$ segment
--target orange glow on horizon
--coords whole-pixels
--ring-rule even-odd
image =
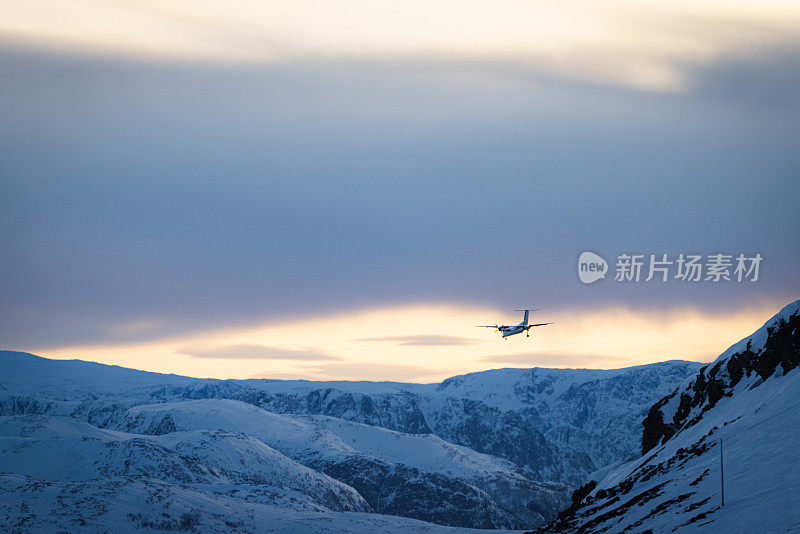
[[[674,359],[710,362],[732,344],[756,330],[780,308],[779,304],[723,314],[705,314],[689,308],[647,313],[620,308],[584,311],[537,312],[536,321],[554,321],[553,325],[537,328],[530,339],[520,334],[503,341],[498,333],[474,327],[503,320],[505,324],[516,324],[520,319],[517,313],[476,306],[472,307],[430,304],[373,309],[264,324],[254,327],[213,331],[139,343],[59,347],[30,352],[50,358],[88,360],[149,371],[212,378],[271,378],[323,380],[384,380],[422,382],[436,382],[453,375],[502,367],[559,367],[616,368]]]

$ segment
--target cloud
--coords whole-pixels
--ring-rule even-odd
[[[89,52],[119,56],[214,62],[219,64],[248,63],[275,65],[328,58],[343,59],[372,59],[434,57],[457,60],[486,59],[491,62],[510,59],[554,76],[663,90],[682,86],[681,62],[704,62],[727,53],[747,51],[780,35],[794,35],[797,30],[798,9],[792,2],[745,0],[732,7],[721,1],[698,7],[691,3],[635,2],[562,2],[558,0],[518,3],[477,0],[455,3],[444,0],[414,0],[403,2],[359,2],[352,0],[337,3],[265,2],[241,0],[190,8],[163,2],[138,2],[136,8],[97,0],[56,3],[40,0],[7,0],[3,5],[0,32],[16,42],[74,52]]]
[[[439,382],[442,372],[421,366],[410,365],[361,362],[344,362],[324,364],[308,368],[313,375],[307,377],[317,380],[354,380],[387,381]]]
[[[407,336],[388,336],[360,338],[353,340],[360,342],[380,342],[395,343],[401,346],[417,346],[421,347],[440,346],[460,346],[473,345],[486,342],[483,340],[465,337],[440,335],[409,335]]]
[[[501,367],[574,367],[610,369],[674,359],[709,362],[729,346],[757,328],[786,302],[773,303],[766,307],[752,302],[739,310],[720,314],[707,314],[691,309],[662,309],[658,311],[607,308],[590,310],[578,309],[548,312],[548,318],[557,322],[551,327],[539,329],[534,337],[514,336],[502,342],[498,337],[486,343],[469,346],[410,347],[386,343],[353,342],[354,332],[368,332],[377,337],[393,337],[402,332],[414,333],[424,331],[428,324],[436,324],[444,331],[469,338],[480,318],[502,316],[501,310],[463,306],[421,305],[367,310],[357,313],[322,314],[304,319],[265,324],[239,330],[207,331],[200,337],[195,335],[137,344],[77,346],[45,351],[42,355],[63,359],[81,359],[151,371],[200,377],[231,378],[260,377],[277,378],[380,380],[435,382],[454,375]],[[317,360],[318,355],[337,355],[339,360]],[[307,345],[313,335],[313,347]],[[294,359],[274,359],[287,356]]]
[[[517,308],[523,286],[549,311],[620,305],[637,309],[694,306],[711,312],[752,305],[754,299],[782,300],[796,295],[800,249],[791,246],[800,215],[791,202],[800,194],[796,91],[798,50],[767,53],[753,47],[751,62],[732,56],[723,64],[692,64],[688,93],[666,96],[556,80],[511,61],[333,61],[273,67],[190,65],[53,54],[1,46],[0,71],[10,73],[8,83],[0,83],[0,101],[8,102],[0,142],[0,158],[9,180],[0,180],[0,268],[0,339],[9,347],[28,349],[145,341],[305,317],[417,302],[474,303],[506,310]],[[621,284],[605,281],[589,289],[578,282],[573,264],[579,251],[592,247],[610,258],[633,247],[644,253],[713,252],[760,252],[767,260],[758,284]],[[405,332],[387,329],[376,332],[353,325],[350,337]],[[524,242],[505,238],[514,228],[524,232]],[[492,323],[503,316],[479,318]]]
[[[785,114],[796,113],[800,105],[800,100],[797,96],[797,88],[800,84],[800,42],[796,39],[776,42],[771,46],[755,49],[745,56],[726,56],[711,64],[688,66],[687,75],[690,81],[690,91],[698,98],[718,101],[729,107],[738,106],[748,106],[756,109],[765,108]]]
[[[568,367],[573,368],[578,367],[607,368],[615,366],[623,367],[634,363],[628,358],[611,355],[552,353],[522,353],[518,354],[500,355],[487,356],[479,359],[482,361],[495,363],[521,365],[527,367]]]
[[[176,351],[177,354],[183,354],[198,358],[225,359],[252,359],[275,360],[305,360],[312,361],[337,360],[338,358],[322,351],[309,348],[295,349],[288,349],[255,344],[233,344],[208,347],[193,347],[181,348]]]

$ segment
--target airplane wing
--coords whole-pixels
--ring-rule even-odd
[[[547,322],[549,323],[541,323],[528,325],[532,327],[541,326],[552,324],[555,324],[551,322]]]
[[[476,327],[480,327],[495,328],[502,328],[502,326],[496,325],[476,325]]]

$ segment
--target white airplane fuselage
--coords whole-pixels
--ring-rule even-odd
[[[485,328],[494,328],[501,332],[503,338],[507,338],[510,336],[525,332],[528,337],[530,336],[530,329],[534,327],[542,326],[553,323],[545,323],[529,324],[529,312],[532,310],[527,309],[517,311],[524,311],[524,316],[522,322],[516,325],[504,326],[506,325],[478,325],[478,327]]]
[[[502,333],[503,338],[524,332],[526,330],[525,325],[522,324],[514,326],[510,326],[503,328]]]
[[[524,314],[523,321],[517,325],[511,326],[506,326],[501,329],[503,339],[513,335],[518,334],[523,332],[527,332],[530,328],[528,325],[529,315],[529,310],[524,310]]]

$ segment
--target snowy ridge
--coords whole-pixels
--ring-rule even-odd
[[[747,349],[748,345],[757,352],[761,351],[765,346],[770,334],[770,330],[773,330],[781,324],[789,321],[800,312],[800,299],[788,304],[772,317],[761,327],[749,336],[734,344],[725,351],[715,360],[714,364],[728,359],[737,354],[742,353]]]
[[[610,469],[600,471],[573,495],[573,505],[559,516],[558,520],[538,532],[546,533],[601,532],[762,532],[769,533],[788,532],[800,528],[800,500],[797,496],[800,464],[797,460],[796,447],[800,431],[800,300],[787,306],[753,334],[735,344],[682,388],[663,398],[652,407],[643,426],[643,457]],[[719,463],[724,460],[725,503],[722,507],[722,479]],[[720,439],[724,446],[724,457],[720,449]]]
[[[785,373],[800,365],[800,357],[797,352],[797,325],[800,312],[800,300],[786,306],[754,333],[735,344],[723,353],[711,364],[702,368],[699,374],[681,391],[677,391],[661,400],[653,406],[644,422],[644,431],[642,441],[642,452],[645,453],[659,443],[669,438],[679,429],[698,422],[704,412],[714,407],[719,400],[732,394],[732,390],[743,380],[755,387],[773,375],[779,367]]]

